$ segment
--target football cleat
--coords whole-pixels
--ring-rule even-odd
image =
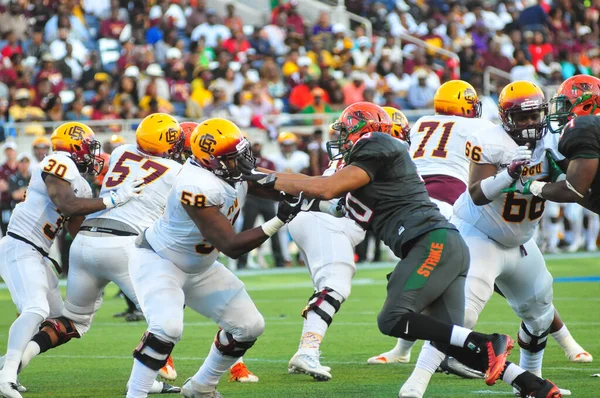
[[[189,377],[184,384],[181,390],[181,395],[187,398],[222,398],[223,396],[216,390],[216,386],[212,386],[202,385],[195,382]]]
[[[390,351],[386,352],[374,357],[369,358],[367,362],[369,364],[380,364],[401,363],[409,363],[411,356],[410,352],[406,355],[401,355],[395,350]]]
[[[259,381],[259,378],[247,369],[246,365],[242,362],[240,362],[235,364],[230,368],[230,372],[229,381],[235,381],[244,383],[248,382],[255,383]]]
[[[22,396],[18,390],[18,387],[16,383],[12,382],[0,382],[0,396],[7,398],[22,398]]]
[[[403,386],[399,393],[398,398],[420,398],[424,397],[420,389],[411,387],[404,388],[404,386]]]
[[[437,371],[438,372],[449,374],[453,374],[466,379],[482,379],[486,377],[484,373],[468,367],[457,360],[455,358],[446,356],[440,365]]]
[[[528,392],[521,392],[521,398],[560,398],[563,396],[560,389],[553,383],[548,380],[543,380],[543,384],[532,390]]]
[[[591,354],[585,351],[581,351],[576,353],[571,354],[567,354],[567,356],[570,362],[579,363],[590,363],[594,360]]]
[[[303,373],[312,376],[317,381],[327,381],[331,380],[332,376],[329,372],[330,368],[322,366],[317,355],[311,355],[300,353],[296,353],[289,362],[288,372],[291,374],[296,373]]]
[[[126,322],[132,322],[145,321],[145,318],[142,312],[138,310],[136,310],[132,312],[128,312],[124,317]]]
[[[487,354],[487,366],[485,374],[485,378],[486,384],[490,386],[494,385],[504,369],[506,363],[507,357],[514,346],[514,340],[509,336],[505,334],[494,334],[490,336],[490,340],[486,342]]]
[[[158,375],[162,378],[171,381],[175,380],[177,377],[177,371],[175,370],[173,360],[171,356],[170,355],[167,359],[167,363],[160,369]]]
[[[16,385],[17,385],[17,389],[20,393],[27,392],[28,390],[27,388],[20,383],[18,379],[17,378]]]

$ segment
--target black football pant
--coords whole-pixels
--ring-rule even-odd
[[[259,214],[267,221],[276,216],[276,213],[273,201],[248,195],[246,198],[246,202],[243,211],[244,211],[243,230],[247,230],[253,228],[257,217]],[[276,233],[270,238],[275,265],[277,267],[283,267],[283,258],[278,234]],[[248,254],[245,254],[240,256],[238,262],[238,268],[246,268]]]

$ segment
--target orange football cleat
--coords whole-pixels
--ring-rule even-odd
[[[177,377],[177,372],[175,369],[172,357],[170,356],[169,356],[165,365],[165,366],[160,369],[158,375],[162,378],[171,381],[175,380]]]
[[[230,368],[230,372],[229,381],[235,381],[244,383],[248,382],[253,383],[259,382],[259,378],[247,369],[246,365],[242,362],[238,362]]]
[[[502,334],[493,334],[491,340],[486,343],[488,362],[488,367],[485,373],[486,379],[486,384],[490,386],[494,385],[504,369],[506,363],[507,357],[514,345],[514,341],[508,335]]]

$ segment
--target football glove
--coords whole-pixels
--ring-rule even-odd
[[[273,189],[277,178],[275,173],[271,173],[269,174],[261,172],[253,168],[248,174],[242,174],[241,179],[245,181],[251,181],[265,188],[269,189]]]
[[[548,161],[549,168],[549,172],[552,183],[553,182],[559,181],[566,178],[565,174],[562,170],[557,164],[552,155],[550,151],[546,150],[546,157]]]
[[[509,175],[515,180],[519,178],[523,169],[524,165],[528,164],[531,160],[532,152],[527,145],[523,146],[519,146],[516,150],[511,161],[511,162],[507,168]]]
[[[337,218],[341,218],[345,216],[346,212],[345,205],[345,198],[340,198],[340,199],[328,201],[323,201],[315,199],[309,200],[305,198],[301,207],[301,211],[313,211],[325,213]]]
[[[524,195],[528,195],[532,194],[530,190],[530,186],[533,181],[536,181],[532,179],[525,181],[524,182],[522,178],[517,178],[510,187],[506,188],[502,190],[502,193],[509,193],[514,192],[519,193]]]
[[[111,191],[109,196],[103,197],[103,201],[107,209],[119,206],[127,202],[144,189],[144,179],[138,177],[138,179],[127,181],[118,189],[115,191]]]
[[[282,222],[287,223],[291,222],[295,217],[302,209],[303,204],[306,205],[306,201],[304,198],[303,192],[299,192],[301,193],[291,201],[285,200],[279,202],[278,210],[276,215]]]

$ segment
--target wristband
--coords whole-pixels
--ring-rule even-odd
[[[266,236],[272,237],[285,223],[277,217],[275,217],[271,219],[262,224],[261,227]]]
[[[532,194],[543,199],[542,192],[543,187],[548,183],[537,181],[533,181],[530,185],[529,189]]]
[[[508,170],[504,169],[503,171],[499,173],[494,176],[489,177],[485,179],[480,182],[481,191],[488,200],[492,201],[493,199],[501,194],[503,189],[507,188],[515,181],[509,174]]]
[[[110,209],[115,207],[116,205],[116,204],[113,197],[112,196],[112,192],[110,195],[103,197],[103,202],[106,207],[106,209]]]

